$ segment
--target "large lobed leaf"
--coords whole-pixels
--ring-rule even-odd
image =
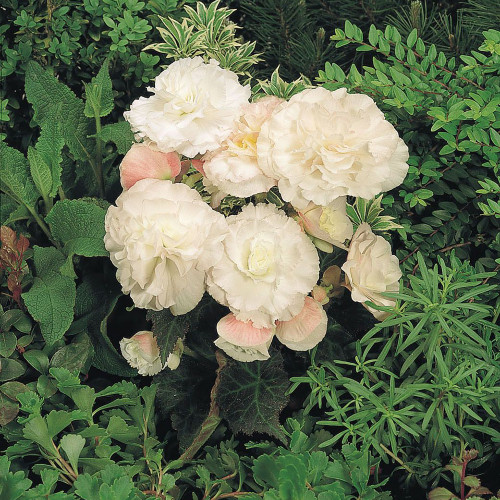
[[[262,362],[256,361],[248,363],[230,362],[221,372],[221,378],[216,400],[219,407],[221,416],[227,420],[232,431],[236,433],[241,432],[249,435],[255,433],[265,433],[284,441],[285,437],[279,423],[279,415],[288,402],[287,390],[289,385],[289,378],[283,367],[283,360],[280,352],[274,351],[270,359]]]

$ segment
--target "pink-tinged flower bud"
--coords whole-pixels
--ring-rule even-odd
[[[321,304],[310,297],[306,297],[303,309],[300,313],[289,321],[283,321],[277,322],[276,329],[276,336],[278,340],[292,350],[301,351],[305,351],[313,348],[323,339],[326,333],[328,318]]]
[[[142,179],[149,178],[168,180],[172,180],[179,175],[181,168],[181,163],[178,154],[174,152],[164,153],[153,149],[145,144],[134,144],[124,157],[120,166],[120,178],[122,187],[126,190],[130,189],[135,183]]]
[[[156,339],[151,331],[140,331],[128,339],[124,337],[120,342],[120,347],[122,354],[131,367],[138,369],[138,373],[143,376],[150,375],[155,375],[161,371],[163,367],[161,362],[159,350]]]
[[[353,225],[346,213],[346,197],[339,197],[328,205],[324,207],[309,203],[307,207],[297,212],[306,233],[313,237],[313,241],[317,247],[326,252],[331,252],[333,249],[332,245],[345,249],[347,249],[344,242],[352,237],[353,233]]]

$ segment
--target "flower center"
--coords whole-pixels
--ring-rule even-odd
[[[252,242],[247,262],[248,270],[252,275],[262,277],[270,273],[274,267],[274,244],[269,241],[259,240]]]
[[[323,207],[321,215],[319,219],[319,223],[320,229],[328,233],[333,239],[338,233],[340,228],[345,224],[343,218],[342,214],[338,211],[333,210],[329,207]]]

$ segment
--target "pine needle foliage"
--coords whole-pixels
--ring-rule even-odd
[[[493,457],[500,438],[498,427],[500,420],[500,388],[499,327],[494,324],[500,310],[487,305],[488,300],[498,292],[498,287],[488,282],[495,274],[480,272],[452,256],[448,266],[441,257],[431,269],[426,267],[423,257],[418,255],[419,270],[398,293],[387,294],[398,300],[395,312],[383,322],[378,324],[351,346],[346,358],[325,361],[313,354],[311,366],[305,376],[292,378],[292,393],[300,384],[308,384],[310,392],[306,400],[305,411],[314,414],[320,408],[325,416],[319,423],[334,435],[322,443],[321,447],[350,443],[376,451],[384,460],[397,462],[409,481],[415,480],[424,487],[436,484],[442,471],[440,467],[443,457],[460,455],[466,446],[477,448],[484,460]]]

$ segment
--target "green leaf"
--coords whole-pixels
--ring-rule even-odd
[[[69,434],[64,436],[60,441],[60,446],[65,452],[74,471],[77,472],[78,470],[78,460],[83,449],[85,445],[85,439],[77,434]]]
[[[89,359],[93,354],[93,348],[89,336],[85,333],[81,333],[70,343],[55,352],[50,361],[50,365],[53,367],[62,367],[74,372],[80,372],[87,364]]]
[[[116,146],[119,154],[126,154],[134,142],[134,135],[131,130],[129,123],[125,120],[120,122],[114,123],[103,126],[100,132],[99,136],[103,142],[113,142]]]
[[[105,233],[104,220],[106,213],[104,209],[91,202],[82,200],[70,200],[66,200],[58,201],[47,216],[46,221],[50,224],[53,237],[64,244],[64,251],[70,256],[74,254],[89,257],[107,256],[108,254],[104,246],[104,237]]]
[[[35,112],[34,117],[35,121],[43,127],[48,120],[53,119],[56,106],[59,110],[58,119],[63,137],[72,155],[78,160],[87,160],[93,155],[94,143],[89,137],[93,132],[93,122],[84,116],[84,104],[82,100],[77,98],[71,90],[52,75],[49,70],[44,70],[38,63],[31,61],[26,65],[25,88],[27,100],[32,104]]]
[[[140,431],[137,427],[127,424],[124,419],[118,416],[114,415],[110,417],[109,422],[107,429],[107,434],[112,438],[120,442],[128,444],[136,442],[140,435]]]
[[[160,311],[148,311],[146,318],[148,321],[152,321],[152,331],[156,338],[160,351],[162,364],[164,364],[168,356],[172,351],[178,339],[183,339],[189,328],[189,321],[187,315],[175,316],[168,309],[164,309]]]
[[[80,474],[77,479],[74,483],[75,491],[78,496],[85,500],[101,500],[99,493],[99,482],[98,478],[89,474]]]
[[[92,78],[91,82],[85,85],[86,97],[86,101],[84,110],[85,116],[90,118],[107,116],[114,109],[114,101],[112,87],[112,83],[109,74],[109,59],[106,59],[103,64],[96,77]]]
[[[407,40],[407,44],[410,49],[412,48],[417,40],[418,36],[418,31],[415,27],[408,36]]]
[[[270,359],[262,362],[256,361],[247,363],[229,362],[222,371],[216,400],[221,412],[221,416],[227,420],[231,429],[234,433],[241,432],[245,434],[251,434],[256,432],[265,433],[284,441],[285,437],[279,423],[279,415],[289,401],[286,393],[289,383],[288,377],[283,367],[283,360],[280,352],[274,352]]]
[[[22,471],[18,471],[14,473],[10,472],[10,463],[7,456],[5,455],[0,457],[0,500],[16,500],[25,497],[25,491],[29,489],[32,483],[29,479],[25,478],[25,473]]]
[[[48,367],[49,363],[47,355],[43,352],[35,349],[31,349],[24,353],[24,359],[34,368],[41,374],[48,374]]]
[[[137,376],[137,371],[129,366],[121,354],[117,352],[107,334],[107,321],[121,295],[118,285],[115,280],[111,283],[104,282],[101,274],[87,274],[77,290],[77,297],[75,311],[76,319],[70,330],[72,334],[76,333],[87,332],[90,336],[95,353],[92,363],[95,367],[105,372],[125,377]]]
[[[0,331],[0,356],[7,358],[15,351],[17,343],[17,338],[15,334],[11,332]]]
[[[68,329],[72,322],[76,295],[76,288],[73,279],[63,276],[56,271],[64,260],[62,254],[53,247],[46,248],[34,247],[34,261],[37,274],[30,290],[22,294],[23,299],[28,310],[35,320],[40,323],[40,328],[46,342],[50,345],[61,338]]]
[[[196,436],[202,423],[208,414],[210,405],[210,392],[215,380],[215,371],[213,366],[204,359],[200,360],[184,356],[180,365],[175,371],[164,370],[154,377],[154,382],[158,383],[157,400],[157,407],[165,418],[171,419],[173,428],[178,431],[178,437],[181,450],[186,449]]]
[[[447,489],[443,487],[438,487],[429,492],[428,497],[429,500],[447,500],[458,499],[458,497],[456,496],[451,492]]]
[[[33,441],[45,449],[49,454],[53,456],[56,454],[55,447],[50,437],[46,422],[40,415],[35,415],[29,420],[25,424],[23,431],[23,436],[27,439]]]
[[[51,198],[57,194],[58,189],[61,185],[61,175],[62,149],[64,145],[64,139],[60,124],[60,119],[62,111],[62,103],[57,103],[50,109],[48,118],[42,123],[40,136],[36,145],[36,149],[45,163],[49,166],[51,173],[51,188],[48,194]]]
[[[42,156],[35,148],[29,147],[28,150],[28,159],[30,167],[30,172],[36,187],[43,198],[47,199],[52,189],[52,176],[50,168],[44,160]]]
[[[0,382],[16,379],[25,373],[25,367],[18,361],[13,359],[5,358],[0,358]]]
[[[59,434],[63,430],[68,426],[69,426],[74,419],[70,412],[62,410],[53,410],[44,418],[46,419],[49,436],[52,438]]]
[[[17,203],[21,203],[30,208],[34,208],[39,196],[38,192],[30,174],[27,160],[22,153],[15,149],[7,146],[4,142],[0,141],[0,189],[14,199]]]

